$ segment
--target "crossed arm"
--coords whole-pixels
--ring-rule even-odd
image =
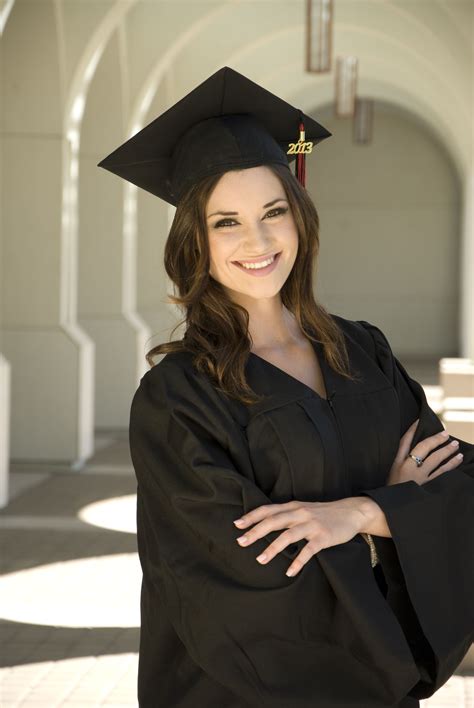
[[[261,564],[267,563],[290,544],[305,538],[307,542],[286,571],[287,575],[295,575],[313,555],[322,549],[348,541],[358,533],[367,533],[380,536],[391,537],[385,514],[379,505],[369,497],[361,496],[354,496],[330,502],[304,502],[295,500],[287,503],[263,505],[243,515],[240,520],[234,520],[234,524],[240,529],[250,529],[236,540],[242,546],[248,547],[258,539],[262,538],[271,531],[286,529],[255,559]]]

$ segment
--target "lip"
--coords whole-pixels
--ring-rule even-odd
[[[237,261],[231,261],[235,266],[245,273],[255,277],[263,277],[272,272],[278,265],[281,252],[279,252],[273,255],[275,255],[273,262],[267,266],[262,268],[256,269],[248,269],[243,266]],[[259,261],[265,260],[271,256],[266,256],[266,257]],[[256,261],[250,261],[253,262],[259,262],[258,260]]]
[[[240,261],[231,261],[234,263],[259,263],[273,256],[276,256],[277,254],[275,251],[264,256],[258,258],[252,259],[243,259]]]

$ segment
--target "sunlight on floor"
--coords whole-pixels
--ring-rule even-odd
[[[448,680],[436,693],[433,697],[420,701],[420,708],[474,708],[474,677],[451,676]]]
[[[140,588],[142,575],[137,553],[103,556],[52,563],[5,574],[0,580],[0,594],[2,598],[0,616],[4,619],[39,625],[52,625],[66,627],[136,627],[140,626],[139,607]]]
[[[80,510],[78,514],[78,518],[83,521],[92,525],[112,530],[136,534],[136,494],[126,496],[98,501],[87,505]]]
[[[101,706],[135,708],[138,704],[135,696],[136,668],[136,655],[132,653],[71,658],[58,661],[44,661],[0,669],[0,691],[2,699],[1,706],[42,706],[46,708],[58,708],[67,704],[79,708]]]

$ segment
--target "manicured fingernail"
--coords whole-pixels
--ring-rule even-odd
[[[448,431],[446,430],[442,430],[440,434],[444,437],[448,437],[449,435]]]
[[[245,544],[248,540],[249,539],[245,536],[240,536],[242,537],[237,538],[237,541],[241,544]]]
[[[293,576],[295,574],[295,570],[294,568],[290,568],[286,571],[286,575],[289,576]]]
[[[459,458],[463,458],[463,454],[461,453],[460,453],[456,456]]]
[[[244,523],[244,520],[240,518],[241,519],[234,520],[234,524],[236,525],[240,525]]]
[[[459,442],[457,440],[453,440],[450,444],[453,446],[455,446],[459,445]]]
[[[265,561],[267,557],[266,553],[262,553],[255,559],[260,562],[261,562]]]

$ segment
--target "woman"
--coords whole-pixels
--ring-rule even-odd
[[[274,115],[294,117],[294,109],[226,66],[102,162],[102,166],[178,206],[165,249],[165,267],[179,294],[171,299],[185,311],[186,330],[183,339],[157,346],[147,355],[166,354],[141,378],[130,412],[130,448],[137,479],[137,540],[143,572],[138,684],[140,707],[382,708],[419,706],[419,698],[430,696],[452,675],[473,641],[473,497],[474,445],[448,439],[436,414],[428,407],[422,387],[402,367],[381,330],[369,322],[349,320],[328,312],[313,298],[312,276],[319,245],[317,212],[304,187],[304,163],[298,158],[296,179],[290,170]],[[301,144],[329,136],[323,127],[305,116]],[[204,104],[207,96],[219,102],[221,113]],[[160,129],[172,144],[166,155],[160,136]],[[229,110],[221,108],[236,93],[240,98]]]

